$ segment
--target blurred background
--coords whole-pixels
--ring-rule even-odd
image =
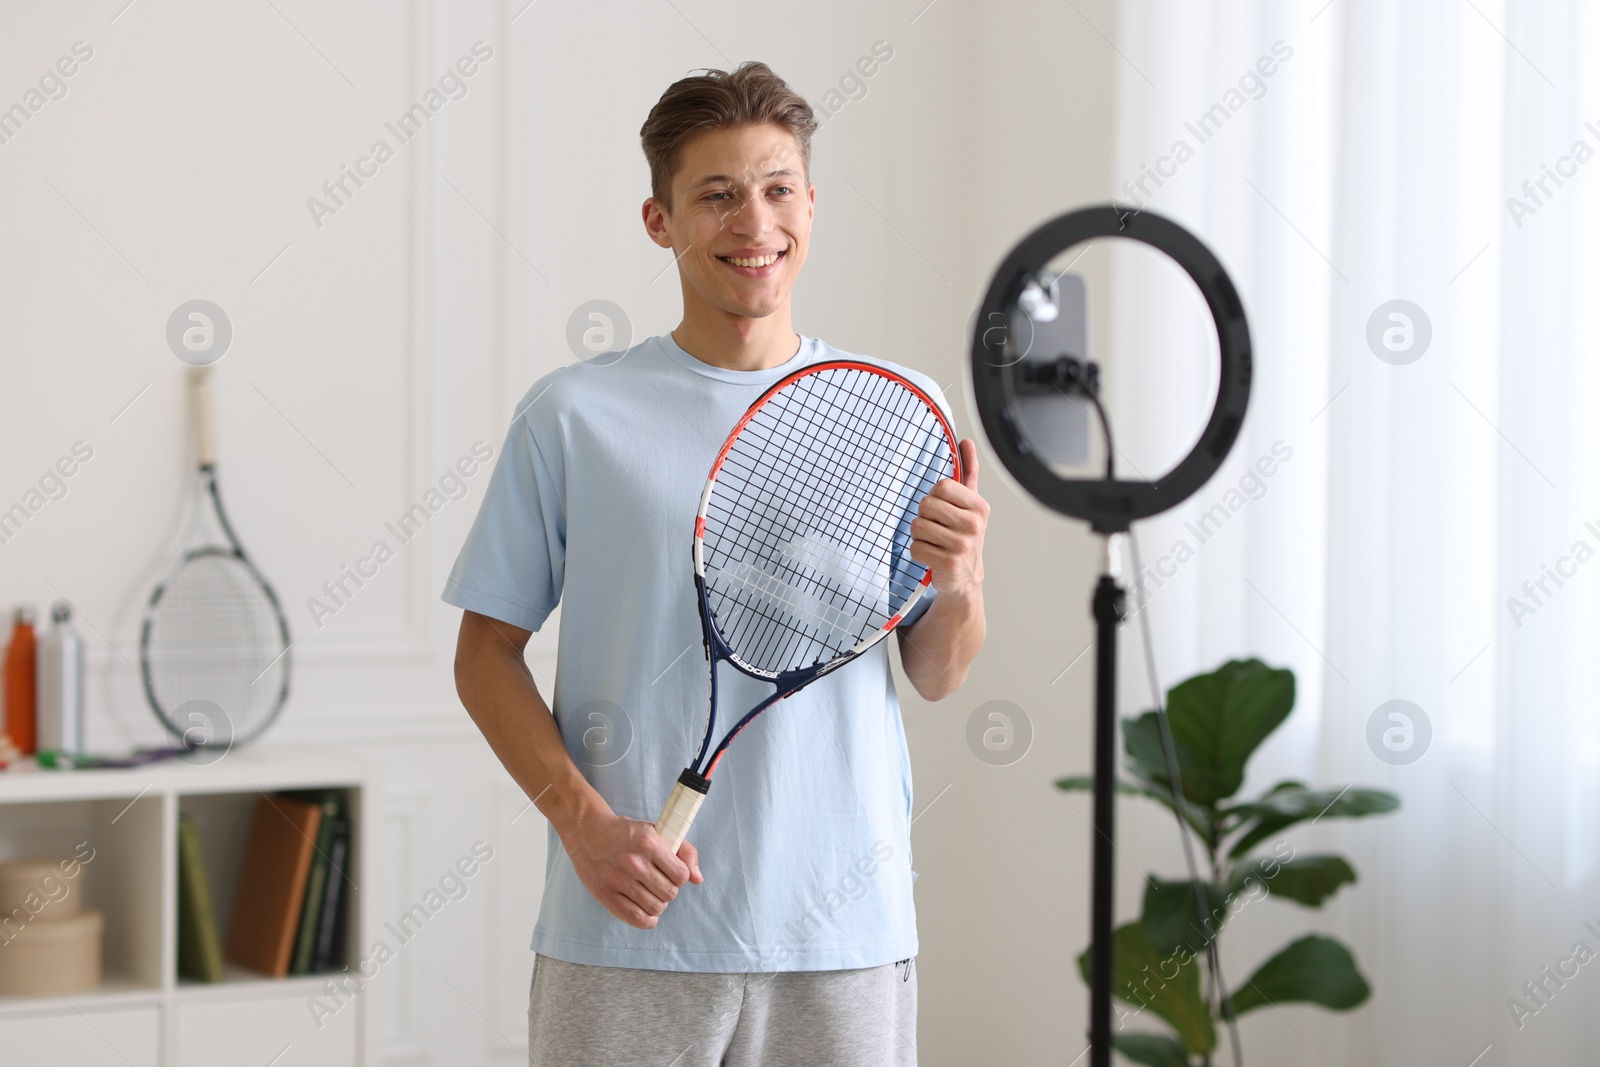
[[[356,753],[373,772],[361,899],[378,921],[399,914],[479,839],[497,850],[480,879],[368,985],[367,1064],[524,1063],[529,943],[545,864],[545,824],[493,757],[455,697],[450,664],[459,613],[437,599],[489,475],[467,476],[405,541],[388,530],[481,442],[497,453],[516,401],[539,375],[590,353],[570,341],[604,300],[616,344],[671,330],[682,309],[671,255],[646,240],[639,214],[649,183],[637,131],[661,91],[692,70],[761,58],[817,107],[814,244],[793,305],[799,332],[924,371],[944,385],[966,435],[980,438],[967,375],[974,312],[994,268],[1018,238],[1063,210],[1113,199],[1172,217],[1211,245],[1240,289],[1255,341],[1255,389],[1240,440],[1213,483],[1139,534],[1146,565],[1169,560],[1139,586],[1163,685],[1244,657],[1296,672],[1296,710],[1250,762],[1246,796],[1285,780],[1391,789],[1403,807],[1382,819],[1312,822],[1286,835],[1299,852],[1340,852],[1360,875],[1316,912],[1269,900],[1235,916],[1222,952],[1226,973],[1245,976],[1287,940],[1315,930],[1349,944],[1373,993],[1352,1013],[1285,1004],[1241,1021],[1246,1064],[1582,1064],[1600,1047],[1600,848],[1600,565],[1600,427],[1593,416],[1600,372],[1591,302],[1600,245],[1600,12],[1580,0],[1177,2],[907,0],[720,7],[702,0],[434,2],[99,0],[5,7],[0,53],[0,513],[0,603],[72,602],[85,643],[88,747],[105,753],[163,741],[135,666],[144,601],[180,545],[195,447],[168,319],[189,300],[213,301],[233,335],[214,371],[223,488],[238,535],[280,595],[293,636],[293,694],[263,747]],[[1051,783],[1090,770],[1091,596],[1100,544],[1014,487],[984,446],[989,639],[964,689],[934,705],[900,684],[916,782],[921,1062],[931,1066],[1083,1063],[1088,998],[1075,959],[1088,941],[1089,800]],[[1122,448],[1136,469],[1165,470],[1194,443],[1216,391],[1212,341],[1184,281],[1147,257],[1094,246],[1076,268],[1090,279],[1091,339]],[[1174,826],[1152,803],[1127,800],[1119,829],[1119,916],[1137,917],[1146,877],[1182,875]],[[1123,628],[1122,713],[1151,707],[1137,627]],[[337,606],[323,589],[382,539],[394,556]],[[1374,715],[1401,699],[1413,732],[1401,750],[1370,742]],[[553,679],[557,626],[548,624],[528,653],[542,691]],[[968,741],[998,700],[1013,730],[999,750]],[[76,1063],[155,1062],[102,1046]],[[281,1061],[317,1063],[313,1034]],[[65,455],[78,456],[72,476],[42,481]]]

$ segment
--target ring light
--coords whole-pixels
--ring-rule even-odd
[[[1041,225],[1010,252],[993,278],[974,325],[971,366],[975,400],[985,433],[1002,463],[1023,488],[1055,511],[1088,521],[1099,533],[1125,532],[1131,522],[1167,511],[1197,491],[1221,465],[1237,437],[1248,402],[1252,373],[1251,340],[1241,301],[1224,268],[1207,247],[1180,225],[1153,213],[1108,205],[1076,210]],[[1192,450],[1160,481],[1061,477],[1036,455],[1019,429],[1014,401],[1019,383],[1016,358],[1005,354],[1006,323],[1028,280],[1039,275],[1055,256],[1087,240],[1113,236],[1137,241],[1165,254],[1188,274],[1204,298],[1214,321],[1221,354],[1221,372],[1213,413]]]

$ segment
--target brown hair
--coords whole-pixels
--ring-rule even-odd
[[[672,84],[654,105],[640,131],[642,147],[650,167],[652,196],[670,212],[671,182],[684,144],[693,136],[704,131],[744,125],[770,123],[786,129],[797,142],[809,184],[810,141],[817,127],[812,107],[764,63],[747,60],[731,73],[706,67],[703,75],[687,77]]]

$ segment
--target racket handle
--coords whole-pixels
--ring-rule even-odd
[[[209,366],[193,367],[189,372],[189,383],[196,428],[198,466],[204,467],[213,465],[215,460],[215,443],[210,370]]]
[[[689,769],[685,769],[676,783],[655,825],[656,832],[668,846],[669,850],[675,855],[683,842],[705,798],[711,782]]]

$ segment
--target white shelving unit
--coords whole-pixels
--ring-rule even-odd
[[[224,1065],[291,1067],[368,1067],[375,1062],[372,1010],[366,993],[356,990],[333,1014],[315,1018],[309,1003],[315,996],[334,1006],[323,987],[335,974],[277,979],[230,965],[221,984],[194,983],[177,977],[177,823],[180,812],[194,817],[200,836],[220,931],[225,941],[249,820],[258,796],[285,789],[342,788],[352,828],[343,959],[353,969],[376,936],[360,890],[373,831],[374,806],[363,763],[335,751],[266,746],[235,751],[206,766],[171,761],[138,768],[54,772],[25,763],[0,771],[0,861],[28,856],[70,856],[81,841],[94,850],[73,885],[87,907],[104,912],[103,981],[97,990],[41,997],[0,997],[0,1064],[69,1064],[78,1067],[218,1067]]]

